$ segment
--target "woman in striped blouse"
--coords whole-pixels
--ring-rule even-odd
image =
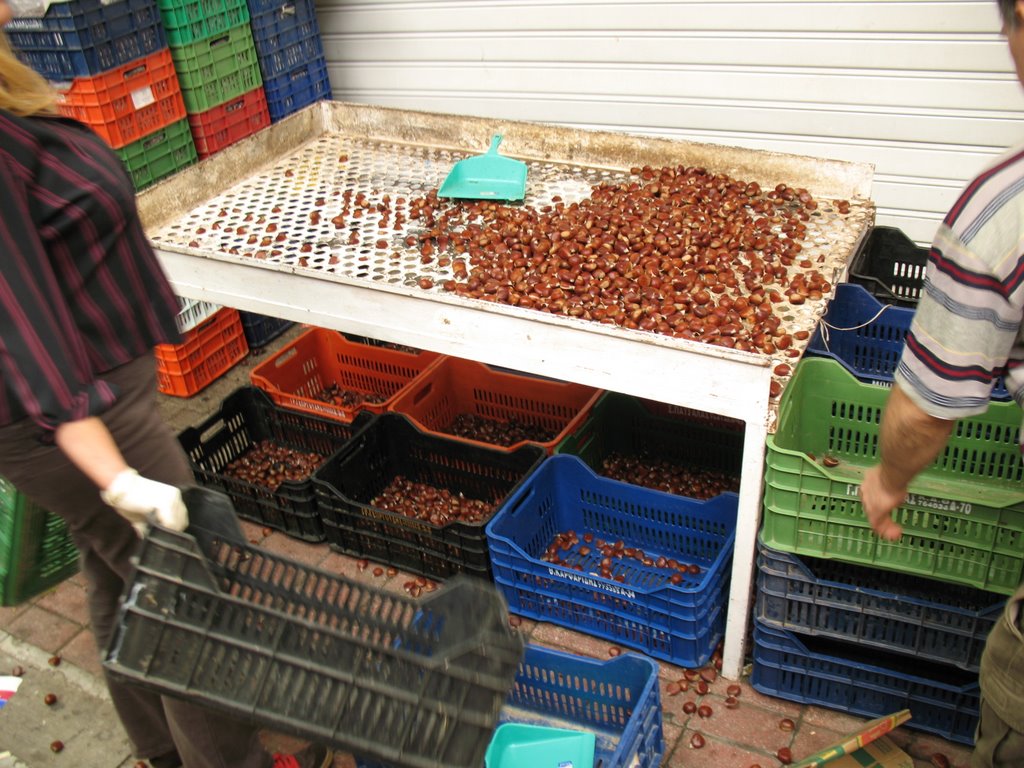
[[[193,483],[189,463],[174,435],[158,417],[153,345],[179,341],[175,323],[178,304],[141,227],[130,179],[116,154],[87,127],[56,114],[54,92],[47,82],[17,59],[0,31],[0,464],[0,473],[28,497],[67,520],[88,584],[90,618],[98,646],[105,649],[113,630],[120,596],[131,571],[130,558],[138,544],[137,532],[153,515],[160,524],[180,531],[188,518],[179,487]],[[138,756],[148,759],[154,768],[326,768],[333,757],[324,747],[310,747],[295,756],[271,756],[262,749],[256,729],[203,708],[108,679],[111,698]],[[10,7],[0,0],[0,27],[11,19]]]

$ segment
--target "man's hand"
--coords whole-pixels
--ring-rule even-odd
[[[180,491],[177,487],[144,478],[133,469],[126,469],[117,475],[107,488],[101,492],[101,498],[139,529],[139,524],[147,522],[151,513],[155,514],[155,521],[165,527],[178,531],[183,531],[188,524],[188,514]]]
[[[902,534],[902,529],[892,518],[892,511],[905,501],[907,494],[907,487],[894,491],[885,486],[881,466],[875,466],[866,473],[859,492],[865,514],[873,529],[880,538],[888,540],[898,540]]]

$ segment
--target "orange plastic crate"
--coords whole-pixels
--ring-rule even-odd
[[[495,370],[481,363],[447,356],[407,389],[391,404],[390,409],[407,415],[423,429],[450,438],[489,448],[512,451],[525,444],[541,445],[550,455],[559,442],[582,424],[603,391],[592,387],[549,379]],[[464,413],[499,421],[513,420],[538,426],[557,433],[551,440],[544,442],[522,441],[509,446],[501,446],[461,437],[445,432],[457,416]]]
[[[58,106],[60,112],[89,126],[115,149],[119,149],[186,117],[185,106],[173,60],[167,47],[154,53],[96,76],[75,78],[62,94]]]
[[[271,121],[264,89],[260,86],[221,105],[197,114],[189,114],[188,117],[199,158],[202,159],[270,125]]]
[[[225,307],[184,335],[185,339],[181,344],[174,345],[168,344],[159,345],[154,348],[157,361],[157,381],[159,391],[165,394],[180,397],[189,397],[200,391],[230,369],[249,353],[240,316],[238,310]]]
[[[253,370],[250,375],[252,384],[266,392],[277,405],[321,416],[327,416],[350,422],[359,411],[383,413],[405,388],[444,356],[437,353],[425,351],[412,353],[350,341],[337,331],[313,327]],[[385,397],[382,403],[364,403],[354,408],[321,401],[317,395],[333,384],[344,390],[352,390],[366,394],[377,393]]]

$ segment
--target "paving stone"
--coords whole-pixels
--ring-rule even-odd
[[[81,625],[35,605],[31,605],[3,628],[12,635],[48,653],[55,653],[82,629]]]
[[[36,601],[36,605],[68,619],[82,626],[87,626],[90,622],[87,593],[85,587],[72,580],[66,580],[53,589],[40,596]]]
[[[687,727],[700,729],[707,735],[712,735],[722,739],[741,744],[752,749],[773,754],[781,746],[791,746],[793,733],[782,731],[779,726],[780,717],[778,712],[761,708],[745,702],[732,711],[726,708],[722,697],[710,694],[703,698],[702,702],[712,707],[713,715],[705,720],[691,720]]]
[[[87,628],[77,634],[59,650],[62,659],[73,664],[84,671],[99,677],[102,673],[102,665],[100,653],[97,647],[94,636],[91,630]]]
[[[768,766],[778,763],[771,756],[724,740],[717,737],[705,735],[706,745],[700,749],[695,749],[690,746],[690,740],[695,731],[689,728],[683,733],[667,760],[662,764],[667,768],[721,768],[744,767],[756,763]]]
[[[263,539],[260,545],[263,549],[312,567],[317,567],[329,555],[329,549],[327,543],[311,543],[290,536],[280,531],[274,531],[271,535]]]

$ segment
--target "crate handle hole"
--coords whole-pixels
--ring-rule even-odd
[[[280,368],[287,364],[298,354],[298,350],[295,348],[290,348],[277,357],[274,362],[275,368]]]
[[[418,405],[429,396],[433,389],[433,382],[427,382],[421,389],[416,392],[413,398],[413,404]]]

